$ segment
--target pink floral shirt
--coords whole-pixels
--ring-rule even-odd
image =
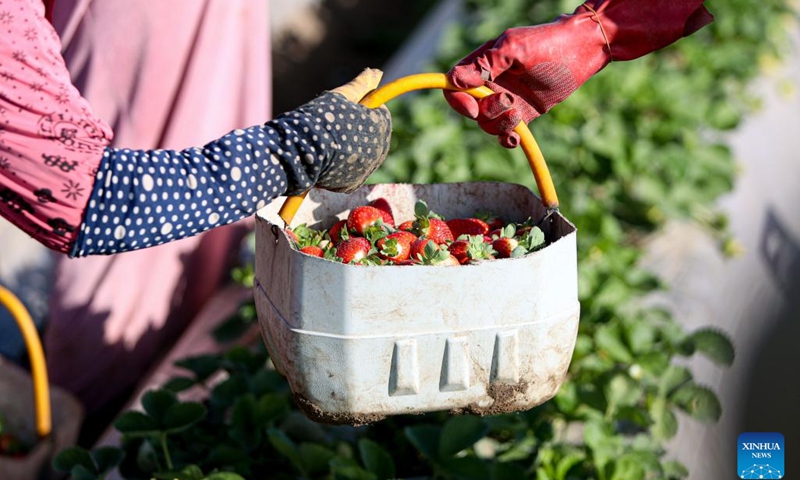
[[[60,51],[61,43],[54,29],[44,16],[45,8],[42,0],[0,0],[0,214],[49,248],[66,253],[77,236],[103,153],[112,138],[111,128],[93,114],[88,104],[72,84]]]

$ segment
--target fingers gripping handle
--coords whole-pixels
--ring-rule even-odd
[[[461,90],[479,99],[494,94],[492,90],[485,86],[464,90],[457,88],[449,82],[445,74],[437,73],[425,73],[403,77],[373,91],[362,99],[359,103],[370,108],[376,108],[402,94],[417,90],[428,89]],[[520,122],[514,130],[520,137],[520,145],[527,158],[535,179],[543,203],[549,209],[556,209],[558,205],[558,200],[553,182],[541,151],[535,139],[527,126],[524,122]],[[279,212],[279,216],[289,225],[308,192],[308,190],[299,196],[288,197]]]

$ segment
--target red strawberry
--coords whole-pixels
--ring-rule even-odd
[[[468,253],[468,249],[469,243],[465,240],[457,240],[449,245],[448,249],[453,256],[458,260],[460,264],[466,264],[469,260]]]
[[[520,226],[516,231],[516,232],[515,236],[519,237],[523,237],[524,236],[529,232],[531,231],[532,227],[533,226],[527,225],[523,225],[525,226]]]
[[[413,260],[417,260],[423,255],[425,248],[428,243],[436,243],[431,240],[427,238],[421,237],[412,243],[411,247],[410,256]]]
[[[409,244],[414,242],[418,237],[414,234],[410,232],[401,230],[396,231],[392,233],[397,235],[399,236],[405,238],[403,239],[408,239]]]
[[[445,222],[438,219],[430,218],[428,227],[422,229],[423,235],[438,244],[442,244],[446,242],[452,242],[454,238],[453,234]]]
[[[492,243],[492,247],[497,253],[497,258],[511,258],[513,250],[519,246],[518,240],[514,238],[502,237],[497,239]]]
[[[416,240],[415,236],[407,232],[402,232],[398,231],[380,239],[375,243],[378,250],[378,256],[383,259],[393,262],[399,262],[407,260],[410,256],[412,243]]]
[[[405,260],[397,262],[394,264],[400,266],[404,266],[415,265],[415,262],[409,259],[407,260]]]
[[[393,227],[395,226],[394,218],[392,209],[389,203],[386,199],[381,197],[374,200],[369,203],[368,206],[371,206],[381,211],[383,219],[383,223]]]
[[[380,210],[374,207],[368,206],[359,206],[352,210],[348,216],[347,221],[347,228],[352,232],[363,237],[365,231],[370,227],[383,220],[383,216]]]
[[[458,259],[446,249],[429,239],[421,238],[413,244],[418,247],[423,246],[422,251],[417,255],[413,259],[416,264],[425,265],[457,266],[461,264]]]
[[[297,243],[299,240],[297,236],[291,229],[287,227],[287,228],[284,229],[284,231],[294,243]]]
[[[336,256],[342,259],[342,263],[348,264],[355,261],[357,263],[368,256],[372,247],[369,241],[362,237],[354,237],[341,242],[336,249]]]
[[[397,227],[398,229],[399,230],[414,233],[414,221],[410,220],[408,221],[403,222]]]
[[[451,254],[445,259],[441,261],[436,263],[436,265],[445,266],[457,266],[461,265],[459,261],[456,257]]]
[[[320,258],[324,257],[324,253],[323,249],[318,246],[311,245],[313,246],[307,246],[300,249],[300,251],[306,254],[313,256],[320,257]]]
[[[456,218],[445,221],[450,229],[454,238],[457,239],[462,235],[482,235],[487,234],[490,230],[486,222],[477,218]]]
[[[499,217],[495,215],[490,212],[476,212],[475,217],[480,219],[487,223],[489,230],[494,230],[503,228],[505,222]]]
[[[344,240],[348,238],[346,227],[347,221],[345,220],[340,220],[331,227],[329,231],[329,235],[331,240],[334,244],[337,244]]]
[[[455,256],[461,264],[469,264],[474,263],[479,260],[483,260],[494,259],[496,253],[491,244],[484,241],[484,236],[473,235],[469,236],[467,240],[457,240],[450,245],[449,249],[451,254]]]
[[[435,213],[429,209],[426,203],[422,200],[418,200],[415,205],[415,220],[411,232],[421,237],[426,237],[438,244],[442,244],[446,242],[452,242],[454,239],[453,234],[445,222]]]
[[[492,244],[492,248],[497,252],[497,258],[510,258],[512,255],[514,250],[519,246],[519,242],[517,238],[515,238],[516,230],[516,226],[514,223],[507,225],[500,230],[500,234],[495,239]]]

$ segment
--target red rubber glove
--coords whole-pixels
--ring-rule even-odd
[[[560,15],[553,23],[509,29],[496,39],[488,42],[470,54],[448,72],[449,79],[459,88],[469,88],[486,85],[497,93],[477,101],[467,93],[446,91],[445,96],[449,104],[459,113],[475,120],[483,130],[492,135],[498,135],[501,145],[512,149],[519,144],[519,136],[512,130],[520,121],[529,122],[565,99],[588,79],[612,61],[632,60],[667,46],[681,38],[690,35],[712,21],[714,16],[702,5],[703,0],[588,0],[571,14]]]

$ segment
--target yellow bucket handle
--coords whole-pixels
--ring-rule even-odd
[[[407,92],[424,89],[436,89],[464,91],[478,99],[488,96],[494,93],[490,88],[483,86],[466,90],[459,89],[449,82],[445,74],[437,73],[423,73],[400,78],[373,91],[362,99],[359,103],[370,108],[377,108],[392,99]],[[520,122],[514,130],[520,137],[520,145],[527,158],[537,184],[543,204],[550,210],[558,209],[558,200],[553,182],[541,151],[535,139],[527,126],[524,122]],[[288,197],[279,211],[279,215],[288,226],[308,193],[308,190],[300,195]]]
[[[52,424],[50,397],[45,358],[43,348],[32,318],[23,304],[11,291],[0,285],[0,303],[7,308],[16,322],[22,334],[29,356],[33,381],[35,405],[36,431],[41,438],[51,434]]]

